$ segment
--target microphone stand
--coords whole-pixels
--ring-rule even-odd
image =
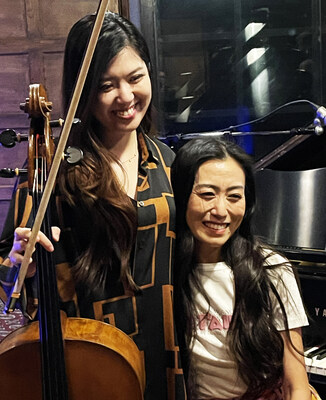
[[[295,135],[254,164],[254,170],[256,171],[266,167],[312,135],[320,136],[324,133],[324,129],[326,117],[324,118],[316,118],[313,124],[305,128],[300,127],[289,130],[277,131],[267,131],[247,132],[227,130],[223,131],[217,131],[183,134],[178,134],[164,137],[162,140],[167,139],[190,140],[200,138],[243,136],[258,136],[281,135]]]
[[[310,136],[311,135],[315,135],[319,136],[324,133],[324,128],[320,125],[312,127],[312,126],[305,128],[299,127],[301,128],[294,128],[290,130],[276,131],[256,131],[252,132],[234,131],[229,130],[221,131],[215,131],[196,133],[182,134],[172,135],[172,138],[176,136],[180,139],[185,140],[191,140],[197,138],[208,137],[206,138],[226,136],[224,137],[241,136],[257,136],[282,135],[306,135]],[[165,138],[171,137],[170,135]]]
[[[284,104],[265,116],[241,125],[235,126],[230,126],[227,130],[196,133],[168,135],[164,137],[158,138],[164,141],[167,139],[175,142],[177,140],[189,140],[199,138],[221,137],[244,136],[251,136],[286,135],[293,135],[290,139],[254,164],[254,169],[257,170],[264,168],[312,135],[321,136],[324,132],[324,128],[326,125],[326,108],[318,105],[308,100],[295,100],[295,101]],[[266,120],[267,117],[272,115],[281,109],[287,106],[299,103],[307,103],[315,109],[316,115],[312,124],[305,128],[294,128],[290,130],[276,131],[261,131],[253,132],[233,131],[232,128],[237,128],[262,121]]]

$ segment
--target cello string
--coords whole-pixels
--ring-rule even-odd
[[[42,391],[44,400],[68,400],[68,389],[63,348],[63,341],[60,320],[59,302],[56,281],[56,276],[52,253],[47,252],[43,247],[37,244],[36,259],[37,265],[41,266],[37,271],[39,304],[38,313],[39,319],[40,344],[42,383]],[[47,177],[47,169],[46,156],[39,153],[44,151],[44,136],[37,135],[36,142],[34,175],[33,192],[33,204],[34,216],[37,211]],[[49,212],[49,207],[42,222],[42,231],[51,239],[51,228]]]

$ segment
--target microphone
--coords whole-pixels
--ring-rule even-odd
[[[322,106],[321,105],[318,109],[317,107],[316,116],[314,120],[315,131],[316,135],[320,135],[324,133],[324,128],[326,124],[326,108]]]
[[[323,126],[324,125],[326,124],[326,108],[322,106],[320,106],[317,110],[316,114],[319,119],[323,122]]]

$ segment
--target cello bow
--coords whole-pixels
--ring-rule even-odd
[[[95,20],[92,31],[84,57],[78,76],[65,120],[56,151],[53,158],[49,174],[33,225],[30,238],[26,247],[25,253],[11,293],[4,307],[4,313],[11,313],[15,308],[15,304],[19,298],[27,272],[28,267],[32,256],[37,239],[37,235],[40,230],[51,194],[54,187],[57,175],[67,142],[72,125],[89,69],[106,12],[109,4],[109,0],[100,0]]]

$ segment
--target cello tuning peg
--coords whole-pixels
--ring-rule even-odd
[[[16,142],[27,141],[28,139],[28,135],[18,133],[12,129],[6,129],[0,133],[0,144],[5,147],[10,148],[15,146]]]
[[[6,168],[2,168],[4,169],[0,169],[0,177],[3,178],[8,178],[17,177],[21,175],[27,174],[27,169],[20,169],[16,168],[14,169]]]
[[[74,118],[73,120],[73,124],[72,122],[73,126],[76,125],[80,124],[81,122],[82,121],[78,118]]]
[[[64,122],[65,121],[61,118],[60,118],[56,120],[51,120],[49,123],[51,127],[62,127]]]
[[[64,154],[64,157],[69,164],[74,164],[78,163],[82,158],[83,160],[83,154],[82,150],[76,147],[70,146],[69,146]]]
[[[26,98],[26,102],[24,103],[20,103],[20,110],[25,111],[26,107],[26,103],[27,104],[29,100],[30,99]]]
[[[50,122],[50,126],[53,127],[62,127],[64,124],[64,119],[60,118],[57,120],[51,120]],[[79,118],[78,118],[74,118],[72,124],[74,126],[82,122],[81,121]]]
[[[15,131],[11,129],[7,129],[0,133],[0,144],[5,147],[10,148],[15,146],[17,139],[17,135]]]

